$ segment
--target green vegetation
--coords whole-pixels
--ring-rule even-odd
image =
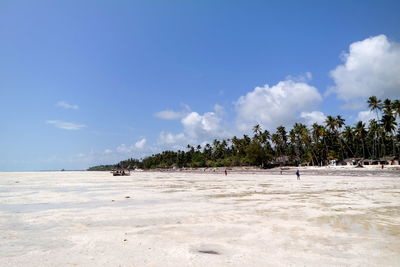
[[[145,158],[141,160],[133,159],[124,160],[115,165],[105,165],[92,167],[88,170],[110,170],[114,168],[141,168],[146,169],[180,167],[210,167],[233,166],[261,166],[265,167],[281,165],[297,165],[303,163],[307,163],[311,165],[326,165],[331,159],[340,161],[349,158],[377,159],[388,156],[400,157],[400,127],[397,127],[396,119],[400,116],[400,101],[387,99],[382,101],[373,96],[368,99],[368,106],[376,115],[376,119],[372,119],[367,127],[361,120],[353,126],[345,125],[345,120],[340,116],[327,116],[324,126],[315,123],[309,128],[305,125],[297,122],[288,133],[284,126],[279,126],[273,134],[257,125],[253,129],[253,136],[233,137],[231,139],[215,140],[210,144],[206,144],[203,148],[199,145],[195,147],[188,145],[186,151],[165,151]]]
[[[116,168],[116,165],[100,165],[98,166],[91,167],[87,170],[92,171],[108,171]]]

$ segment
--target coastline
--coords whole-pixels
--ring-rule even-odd
[[[385,165],[383,169],[379,166],[375,165],[361,167],[360,168],[353,166],[300,166],[302,167],[289,166],[277,167],[268,169],[257,167],[242,166],[230,167],[212,167],[190,168],[179,168],[157,169],[140,170],[132,171],[132,173],[149,172],[182,173],[213,173],[220,174],[227,170],[228,174],[237,173],[276,175],[284,174],[294,174],[298,169],[302,173],[310,175],[332,175],[337,174],[344,175],[357,176],[357,174],[373,173],[381,176],[388,175],[394,175],[398,174],[400,178],[400,165]]]

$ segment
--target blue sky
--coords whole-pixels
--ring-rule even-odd
[[[190,144],[199,144],[214,139],[247,133],[256,122],[272,132],[278,124],[289,126],[295,121],[309,123],[322,120],[325,115],[343,115],[350,124],[360,119],[369,119],[364,99],[371,95],[394,98],[400,98],[400,15],[400,1],[153,1],[2,1],[0,3],[0,171],[67,169],[83,169],[93,165],[111,163],[131,157],[139,158],[166,149],[178,149]]]

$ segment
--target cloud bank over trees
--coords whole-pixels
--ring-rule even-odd
[[[178,120],[182,129],[176,133],[161,130],[155,143],[149,144],[145,138],[130,146],[120,145],[115,151],[121,153],[135,152],[139,149],[143,151],[155,151],[169,149],[185,149],[188,143],[192,145],[210,143],[213,139],[229,138],[233,136],[251,132],[254,125],[258,125],[272,132],[279,126],[291,127],[295,122],[300,122],[310,127],[313,123],[324,124],[327,116],[319,108],[329,100],[326,94],[324,98],[320,93],[327,88],[318,88],[310,84],[313,76],[311,72],[306,71],[304,75],[296,76],[289,75],[283,80],[271,85],[258,86],[239,97],[225,109],[218,104],[214,105],[214,110],[201,113],[193,110],[187,105],[181,105],[181,110],[166,109],[152,114],[157,118],[165,120]],[[391,41],[384,35],[378,35],[350,44],[348,50],[341,55],[343,62],[328,73],[334,84],[328,91],[343,102],[345,106],[356,109],[353,118],[368,123],[374,116],[370,110],[365,110],[366,98],[373,95],[383,98],[395,98],[400,96],[400,44]],[[232,111],[231,120],[227,120],[226,110]],[[64,128],[74,129],[74,125],[64,125]],[[73,108],[73,105],[60,105],[66,108]]]

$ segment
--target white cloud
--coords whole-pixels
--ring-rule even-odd
[[[301,112],[300,117],[306,122],[304,123],[310,126],[314,123],[323,124],[326,119],[326,118],[325,114],[319,111],[314,111],[310,112]]]
[[[142,150],[144,147],[147,141],[146,138],[142,138],[142,139],[138,141],[134,144],[131,145],[121,144],[118,146],[117,145],[116,151],[119,153],[125,153],[123,154],[138,152],[138,150]]]
[[[196,112],[191,112],[181,120],[185,132],[189,137],[197,139],[198,138],[202,138],[212,136],[220,136],[221,132],[220,125],[221,118],[217,114],[213,112],[207,112],[202,115]]]
[[[176,134],[176,135],[171,133],[162,131],[159,136],[158,141],[161,144],[182,144],[188,141],[187,140],[187,139],[183,133]]]
[[[372,119],[377,119],[376,117],[376,113],[373,112],[369,110],[365,110],[367,111],[360,111],[357,116],[357,121],[363,121],[365,123],[370,123],[368,122]]]
[[[350,45],[348,53],[343,54],[343,64],[338,66],[333,70],[330,73],[335,82],[335,86],[331,90],[337,93],[338,97],[348,102],[364,102],[370,96],[375,95],[381,98],[391,98],[400,96],[400,44],[389,41],[385,35],[380,35],[368,38],[362,41],[356,42]]]
[[[224,115],[225,111],[224,109],[221,105],[217,104],[214,105],[214,110],[217,114],[222,115]]]
[[[85,127],[87,126],[83,124],[77,124],[72,122],[68,122],[57,120],[47,120],[46,123],[54,126],[57,128],[68,130],[78,130]]]
[[[135,143],[135,147],[139,149],[142,149],[144,147],[146,143],[146,139],[144,138],[140,140]]]
[[[135,150],[135,146],[133,145],[128,145],[123,144],[119,145],[116,149],[117,152],[122,153],[131,153]]]
[[[309,111],[316,107],[323,99],[316,88],[303,82],[296,82],[292,80],[285,80],[271,87],[267,85],[261,87],[257,87],[252,91],[240,97],[236,103],[237,117],[237,125],[240,131],[249,131],[254,125],[259,124],[267,129],[272,130],[281,125],[291,126],[296,120],[296,116],[301,112]]]
[[[111,154],[113,151],[110,149],[105,149],[103,152],[103,154]]]
[[[183,132],[176,134],[168,132],[161,132],[158,139],[158,143],[161,145],[172,145],[185,146],[188,144],[197,144],[202,142],[207,139],[208,140],[216,138],[221,138],[230,136],[227,130],[222,127],[222,118],[225,113],[223,107],[217,104],[215,104],[213,112],[207,112],[203,114],[199,114],[198,112],[190,112],[185,115],[181,120],[183,128]]]
[[[306,72],[306,73],[296,76],[289,75],[284,79],[287,80],[291,80],[297,82],[307,82],[312,80],[312,73],[310,72]]]
[[[61,108],[68,109],[78,110],[79,108],[79,106],[77,105],[73,105],[68,103],[64,101],[61,101],[57,102],[56,106]]]
[[[179,112],[171,110],[163,110],[165,111],[161,111],[154,114],[154,116],[161,119],[170,120],[174,120],[182,118],[185,115],[181,112]]]
[[[190,111],[191,110],[189,106],[184,104],[181,104],[183,110],[179,111],[174,111],[169,109],[155,113],[154,116],[161,119],[170,120],[175,120],[180,119],[187,115]]]

